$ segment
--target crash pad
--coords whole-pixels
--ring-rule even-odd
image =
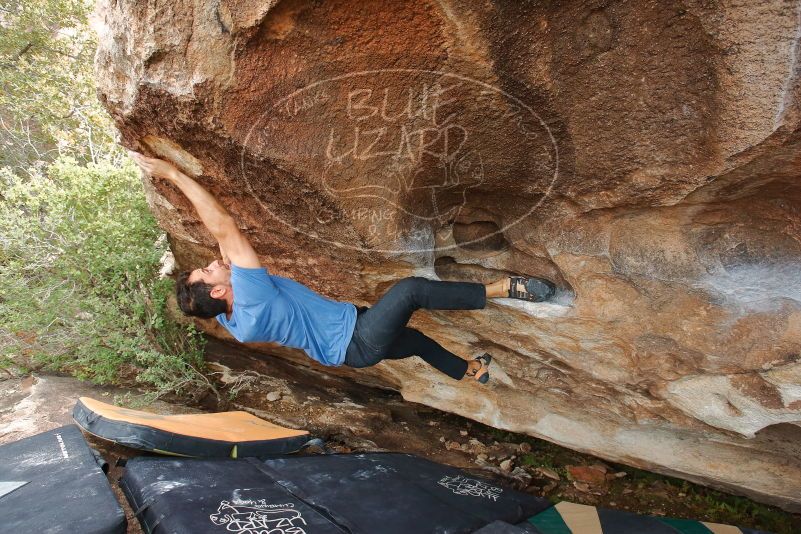
[[[655,534],[768,534],[761,531],[721,524],[691,520],[648,516],[563,501],[553,507],[530,518],[527,522],[532,525],[542,534],[640,534],[644,533]]]
[[[175,415],[163,415],[120,407],[82,396],[74,406],[73,415],[75,422],[88,432],[101,438],[133,448],[165,454],[196,457],[230,457],[263,456],[295,452],[309,440],[309,432],[282,427],[266,421],[244,411]]]
[[[546,500],[507,488],[494,481],[411,455],[392,453],[342,455],[292,456],[262,460],[196,459],[144,457],[134,458],[127,463],[120,485],[147,533],[192,533],[307,532],[367,534],[406,534],[415,532],[470,533],[499,519],[514,525],[552,505]]]
[[[0,533],[63,533],[110,534],[127,532],[125,516],[95,456],[77,426],[69,425],[0,446]]]

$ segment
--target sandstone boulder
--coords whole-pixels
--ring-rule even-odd
[[[116,122],[125,146],[169,158],[204,184],[231,210],[272,272],[294,278],[331,297],[368,305],[394,280],[409,275],[488,281],[507,273],[545,276],[559,284],[558,300],[545,305],[499,300],[476,312],[420,312],[413,323],[465,357],[488,350],[495,355],[493,380],[488,387],[451,382],[414,361],[394,362],[351,373],[355,378],[398,389],[406,399],[465,415],[499,428],[523,432],[605,458],[702,482],[801,511],[801,169],[799,8],[789,0],[559,3],[467,1],[158,0],[100,1],[95,22],[101,41],[96,60],[99,95]],[[167,232],[179,266],[192,267],[212,257],[215,245],[184,198],[167,184],[145,182],[152,209]],[[287,358],[310,364],[300,353],[279,349]]]

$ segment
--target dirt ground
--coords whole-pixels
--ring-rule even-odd
[[[557,501],[566,500],[647,514],[732,524],[779,533],[801,532],[801,516],[688,482],[606,462],[531,437],[499,431],[460,417],[404,401],[397,393],[368,387],[249,351],[243,347],[210,340],[207,351],[216,384],[228,409],[242,409],[283,426],[306,429],[324,441],[331,452],[397,451],[414,454],[494,478],[517,489]],[[71,409],[78,396],[90,396],[109,402],[128,403],[134,390],[96,386],[64,376],[13,377],[0,382],[0,444],[12,441],[71,422]],[[109,480],[128,517],[130,534],[142,532],[116,483],[123,472],[119,462],[141,452],[89,438],[90,442],[110,464]],[[157,401],[145,409],[162,413],[186,413],[200,410],[172,402]],[[206,399],[206,409],[217,407],[216,399]],[[231,369],[249,369],[244,374]]]

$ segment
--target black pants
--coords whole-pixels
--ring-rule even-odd
[[[481,283],[436,281],[418,277],[409,277],[395,283],[373,307],[359,309],[352,339],[347,348],[344,364],[353,367],[366,367],[374,365],[385,359],[401,359],[415,355],[419,356],[432,366],[451,377],[458,380],[464,376],[468,365],[467,361],[448,351],[432,339],[415,329],[406,326],[414,311],[421,308],[429,309],[467,310],[484,308],[486,303],[486,288]]]

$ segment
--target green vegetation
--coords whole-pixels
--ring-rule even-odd
[[[24,2],[0,1],[0,173],[0,315],[0,371],[7,373],[44,369],[66,372],[103,384],[141,382],[153,397],[168,393],[197,397],[214,388],[204,376],[203,341],[191,324],[169,314],[167,303],[174,290],[173,280],[159,278],[159,260],[167,248],[166,240],[148,209],[138,171],[114,142],[115,130],[95,96],[91,72],[95,41],[87,22],[92,3],[84,0],[31,0]]]
[[[0,147],[0,167],[8,167],[24,175],[32,169],[40,170],[59,156],[73,156],[76,160],[97,162],[122,155],[113,142],[114,132],[110,119],[100,105],[95,95],[92,61],[97,41],[87,22],[93,4],[92,0],[0,0]]]
[[[191,324],[183,325],[168,314],[166,303],[173,290],[173,281],[158,278],[159,260],[167,246],[147,206],[137,173],[131,165],[123,167],[90,163],[82,165],[63,157],[48,166],[45,173],[21,177],[7,168],[0,169],[0,185],[3,191],[0,206],[0,241],[0,284],[3,288],[0,312],[3,316],[3,354],[28,367],[63,370],[100,383],[113,383],[135,377],[159,392],[191,393],[207,384],[202,374],[202,344]]]

